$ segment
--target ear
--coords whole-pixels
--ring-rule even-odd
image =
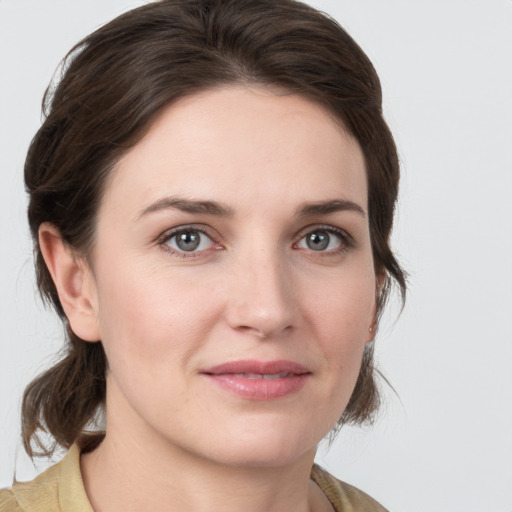
[[[93,275],[85,261],[76,254],[63,240],[58,230],[51,224],[45,223],[40,226],[38,235],[40,248],[47,267],[51,275],[61,303],[72,331],[83,340],[93,342],[100,340],[100,336],[97,312],[97,296],[96,287]]]

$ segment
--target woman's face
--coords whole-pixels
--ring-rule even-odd
[[[278,95],[267,89],[230,86],[184,98],[162,112],[145,137],[123,157],[114,170],[99,210],[95,246],[91,257],[93,272],[87,277],[97,332],[105,347],[109,365],[107,385],[107,432],[196,457],[232,465],[269,466],[288,463],[315,450],[316,444],[330,431],[346,406],[357,379],[363,353],[375,315],[376,282],[369,236],[364,158],[358,144],[322,108],[298,95]]]

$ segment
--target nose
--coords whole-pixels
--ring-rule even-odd
[[[240,332],[250,334],[262,339],[278,337],[290,332],[295,328],[297,311],[293,287],[293,278],[282,257],[275,252],[270,251],[260,251],[236,265],[236,269],[231,273],[226,314],[227,320],[230,327]]]

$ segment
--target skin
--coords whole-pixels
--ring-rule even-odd
[[[81,458],[85,485],[94,510],[280,511],[333,510],[309,476],[318,442],[331,430],[346,406],[356,382],[365,345],[372,339],[369,330],[375,322],[376,277],[374,273],[367,216],[367,188],[363,155],[356,141],[321,107],[304,98],[258,87],[229,86],[184,98],[162,112],[143,139],[118,162],[108,182],[98,214],[94,247],[86,262],[63,244],[54,228],[45,224],[39,233],[43,252],[58,289],[60,298],[74,332],[91,343],[102,339],[109,364],[107,380],[107,436],[99,448]],[[305,366],[309,373],[304,386],[294,392],[272,400],[249,400],[219,388],[201,373],[202,369],[227,362],[248,359],[262,361],[289,360]],[[172,229],[185,227],[202,241],[196,251],[181,251]],[[183,201],[213,202],[225,208],[222,216],[210,206],[200,213]],[[328,234],[329,246],[317,251],[307,244],[307,237]],[[335,211],[308,207],[337,200]]]

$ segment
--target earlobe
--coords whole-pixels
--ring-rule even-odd
[[[92,274],[88,266],[63,240],[59,232],[53,225],[45,223],[40,226],[38,235],[40,248],[44,259],[58,293],[60,301],[72,330],[77,336],[86,341],[94,342],[100,340],[97,312],[96,288]]]
[[[374,341],[376,326],[375,328],[376,323],[375,322],[377,321],[374,320],[371,325],[368,329],[367,338],[366,336],[365,345],[366,345]]]

